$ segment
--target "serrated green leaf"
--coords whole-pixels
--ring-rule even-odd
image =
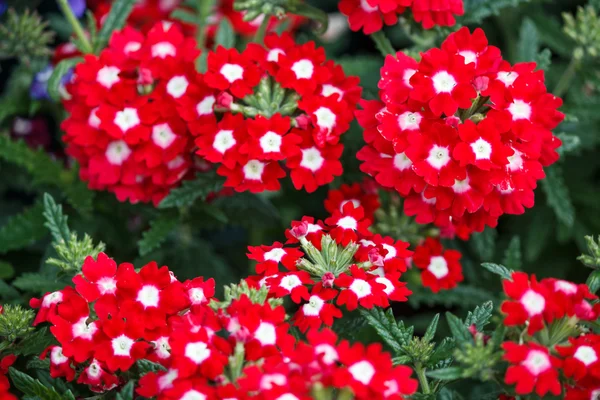
[[[163,209],[177,207],[182,207],[191,206],[195,201],[199,200],[204,201],[209,194],[217,192],[221,189],[224,182],[224,179],[213,172],[198,174],[194,180],[184,181],[181,187],[172,190],[168,196],[159,203],[159,208]]]
[[[497,232],[494,228],[486,227],[484,231],[479,233],[474,233],[471,237],[470,243],[471,247],[475,250],[478,255],[481,261],[485,261],[493,259],[495,253],[495,249]]]
[[[434,365],[438,363],[443,360],[447,359],[451,357],[455,348],[455,342],[454,338],[448,337],[442,340],[441,342],[435,349],[428,361],[428,366]]]
[[[417,308],[424,304],[429,306],[442,305],[447,308],[457,306],[467,308],[476,306],[490,300],[494,300],[494,295],[483,288],[462,284],[455,288],[434,294],[428,289],[420,287],[413,289],[413,294],[409,296],[409,303],[413,308]]]
[[[95,52],[98,52],[104,48],[108,42],[113,32],[122,28],[130,14],[137,0],[115,0],[112,4],[110,11],[106,17],[98,34],[98,39],[95,45]]]
[[[52,99],[58,102],[61,98],[60,87],[62,78],[66,75],[69,70],[79,63],[84,60],[80,57],[75,57],[62,60],[55,66],[53,71],[48,81],[48,93]]]
[[[507,265],[513,270],[521,270],[522,266],[522,262],[521,243],[519,236],[514,236],[511,240],[504,254],[503,265]]]
[[[13,286],[23,291],[40,294],[43,294],[47,292],[52,292],[63,289],[66,283],[62,282],[54,281],[47,276],[40,273],[23,273],[12,282]]]
[[[166,368],[159,364],[145,359],[141,359],[136,362],[137,366],[140,374],[140,376],[142,376],[150,372],[153,372],[166,371]]]
[[[431,342],[433,339],[437,330],[437,326],[439,321],[440,314],[436,314],[430,323],[423,337],[423,340],[427,342]]]
[[[537,53],[537,54],[534,59],[537,65],[537,69],[545,71],[548,71],[551,65],[551,61],[552,53],[549,49],[545,48],[544,49]]]
[[[134,392],[134,381],[130,380],[121,390],[116,396],[116,400],[133,400]]]
[[[511,275],[513,271],[500,264],[488,263],[482,263],[481,266],[493,273],[498,275],[505,279],[511,279]]]
[[[53,388],[49,388],[43,385],[40,381],[33,378],[28,375],[21,372],[10,366],[9,370],[9,374],[14,387],[16,388],[26,395],[36,396],[42,400],[60,400],[64,398]]]
[[[575,210],[570,197],[569,191],[564,181],[562,168],[558,165],[554,165],[551,167],[546,169],[546,178],[542,182],[542,187],[547,197],[547,203],[554,210],[555,216],[568,227],[572,227],[575,221]]]
[[[21,213],[13,216],[8,219],[0,229],[0,255],[9,251],[25,248],[45,236],[43,209],[41,203],[36,203],[35,205],[27,209]]]
[[[484,19],[490,16],[499,14],[502,9],[509,7],[515,7],[522,3],[528,2],[530,0],[464,0],[463,4],[464,6],[464,16],[457,18],[458,22],[462,25],[479,23]]]
[[[491,342],[495,348],[499,348],[500,346],[503,342],[507,331],[507,327],[503,324],[499,324],[497,328],[494,331],[491,337]]]
[[[413,335],[413,327],[405,328],[403,321],[396,322],[393,312],[390,308],[385,312],[379,308],[375,307],[369,310],[361,308],[360,313],[375,330],[384,341],[394,352],[394,354],[398,354],[402,353],[402,347],[408,344]]]
[[[577,151],[581,146],[581,140],[579,136],[562,132],[556,134],[556,136],[562,141],[562,145],[556,150],[561,157],[569,153]]]
[[[236,40],[235,32],[231,24],[227,18],[223,18],[219,24],[215,38],[215,50],[218,46],[222,46],[227,49],[234,48]]]
[[[517,61],[524,62],[528,62],[534,60],[538,54],[538,50],[540,45],[539,41],[539,37],[536,26],[529,18],[525,18],[522,23],[520,31],[519,41],[517,45]]]
[[[594,270],[589,276],[586,282],[586,283],[589,288],[591,293],[596,293],[600,288],[600,270]]]
[[[178,225],[178,218],[171,215],[163,215],[150,222],[150,228],[142,233],[142,238],[138,243],[139,252],[142,256],[147,254],[151,251],[160,246],[160,244],[164,242],[173,229]]]
[[[434,379],[444,381],[450,381],[458,379],[462,376],[462,369],[459,367],[447,367],[449,368],[440,369],[426,372],[427,376]]]
[[[185,23],[196,25],[198,21],[198,16],[195,14],[189,11],[182,8],[177,8],[171,13],[170,17],[171,19],[175,19],[181,21]]]
[[[458,346],[462,346],[468,343],[472,343],[473,339],[472,336],[465,325],[460,319],[450,312],[446,312],[446,318],[451,332]]]
[[[70,240],[70,230],[68,226],[68,217],[63,214],[62,209],[62,205],[56,203],[53,197],[49,194],[45,192],[43,199],[44,208],[43,215],[46,222],[43,224],[49,229],[54,241],[58,243],[62,241],[67,242]]]
[[[48,328],[45,327],[34,331],[34,333],[24,339],[18,346],[15,352],[15,354],[24,356],[39,355],[49,346],[57,343],[53,335],[49,334]]]
[[[465,320],[464,324],[467,328],[472,325],[476,325],[477,331],[481,332],[488,323],[491,318],[494,307],[493,302],[489,301],[480,306],[477,306],[473,311],[469,311]]]

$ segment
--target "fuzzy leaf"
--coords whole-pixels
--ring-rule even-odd
[[[227,49],[234,48],[236,39],[234,30],[231,24],[227,18],[223,18],[219,24],[217,32],[215,36],[215,50],[218,46],[222,46]]]
[[[493,302],[489,301],[480,306],[477,306],[473,311],[469,311],[465,319],[464,326],[468,327],[474,324],[479,332],[483,331],[484,326],[488,324],[491,318],[494,307]]]
[[[167,197],[160,202],[159,208],[163,209],[167,208],[191,206],[198,199],[204,201],[209,194],[217,192],[222,188],[223,182],[223,178],[212,172],[210,173],[206,173],[198,174],[196,179],[183,182],[182,186],[171,191]]]
[[[49,346],[56,343],[54,336],[49,333],[47,327],[45,327],[35,331],[35,332],[23,340],[19,345],[15,352],[15,354],[27,356],[34,355],[39,355]]]
[[[548,205],[554,210],[556,217],[568,227],[572,227],[575,221],[575,210],[570,197],[569,191],[564,181],[562,168],[558,165],[555,165],[546,169],[546,178],[542,182],[542,187],[545,193],[546,193]]]
[[[456,341],[457,346],[462,346],[473,341],[472,336],[465,325],[460,319],[450,312],[446,312],[446,318],[451,332]]]
[[[0,229],[0,254],[13,250],[24,248],[30,245],[45,236],[43,209],[41,203],[38,203],[19,214],[13,216],[8,219]]]
[[[370,310],[361,308],[360,313],[375,330],[384,341],[394,352],[396,354],[402,353],[402,347],[408,344],[413,335],[413,327],[406,328],[402,321],[398,322],[396,321],[391,308],[389,308],[385,313],[382,309],[374,307]]]
[[[13,281],[13,286],[23,291],[40,294],[43,294],[47,292],[53,292],[64,288],[65,282],[54,281],[47,276],[40,273],[23,273]]]
[[[544,49],[537,53],[537,54],[534,59],[537,65],[537,69],[545,71],[548,71],[551,65],[551,61],[552,53],[549,49],[545,48]]]
[[[61,98],[60,89],[61,81],[68,71],[84,60],[80,57],[75,57],[62,60],[55,66],[51,76],[48,81],[48,93],[52,99],[58,102]]]
[[[540,44],[536,26],[529,18],[525,18],[521,26],[519,41],[517,47],[517,52],[518,54],[517,61],[524,62],[532,61],[536,58]]]
[[[464,8],[465,12],[463,16],[458,19],[459,23],[466,25],[467,24],[472,24],[481,22],[484,19],[493,15],[498,15],[502,9],[509,7],[515,7],[522,3],[528,2],[530,0],[464,0]]]
[[[116,396],[115,400],[133,400],[134,396],[134,381],[130,380],[121,390]]]
[[[155,372],[166,371],[166,369],[161,365],[157,363],[145,359],[141,359],[136,362],[136,364],[140,373],[140,377],[150,372]]]
[[[481,265],[486,269],[493,273],[498,275],[505,279],[511,279],[511,275],[513,271],[500,264],[488,263],[482,263]]]
[[[423,340],[427,342],[431,342],[433,339],[437,330],[437,326],[439,321],[440,314],[436,314],[429,325],[423,337]]]
[[[449,368],[440,369],[432,371],[426,371],[426,375],[431,378],[443,381],[449,381],[459,379],[462,375],[462,369],[459,367],[447,367]]]
[[[123,27],[132,10],[136,0],[115,0],[112,4],[109,14],[106,16],[99,33],[97,42],[94,50],[97,52],[101,50],[105,47],[114,31],[119,30]]]
[[[520,270],[522,267],[522,263],[521,244],[519,236],[514,236],[511,240],[504,254],[503,264],[508,266],[514,270]]]
[[[480,233],[474,233],[471,238],[470,244],[472,248],[476,251],[481,261],[485,261],[493,259],[495,251],[495,247],[497,234],[496,230],[492,228],[487,227],[484,231]]]
[[[58,243],[62,241],[68,242],[70,238],[70,230],[67,223],[68,217],[63,214],[62,209],[62,205],[56,203],[53,197],[46,192],[43,199],[44,205],[44,210],[43,215],[47,221],[44,224],[50,231],[54,241]]]
[[[42,400],[60,400],[64,398],[53,388],[49,388],[43,385],[40,381],[33,378],[26,374],[19,371],[12,367],[9,367],[9,374],[13,384],[18,390],[27,395],[34,396]]]
[[[142,256],[147,254],[151,251],[160,246],[160,244],[164,242],[173,229],[178,225],[178,218],[174,217],[171,215],[163,215],[150,222],[150,228],[142,233],[142,238],[138,243],[139,252]]]

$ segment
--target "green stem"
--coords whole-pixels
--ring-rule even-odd
[[[62,12],[71,26],[73,30],[79,41],[81,47],[81,51],[86,54],[93,53],[93,49],[91,44],[82,26],[77,18],[74,14],[67,0],[57,0],[59,6]]]
[[[422,363],[416,363],[415,365],[415,369],[421,388],[423,394],[427,394],[431,393],[431,392],[427,378],[425,374],[426,369],[420,364]]]
[[[206,34],[206,28],[205,23],[207,19],[213,4],[213,1],[209,0],[197,0],[197,9],[198,15],[197,30],[197,34],[196,38],[197,42],[197,45],[200,50],[205,50]]]
[[[271,18],[270,19],[270,15],[265,14],[263,19],[253,39],[253,42],[262,45],[264,41],[265,36],[267,32],[269,23]]]
[[[561,97],[567,91],[573,78],[574,78],[576,71],[579,66],[579,61],[574,57],[572,57],[570,62],[563,74],[559,80],[553,92],[554,96]]]
[[[385,34],[382,30],[380,30],[370,35],[374,42],[375,42],[376,46],[383,56],[385,57],[388,55],[395,55],[396,52],[391,43]]]

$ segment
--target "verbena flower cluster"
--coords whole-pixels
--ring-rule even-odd
[[[275,399],[307,399],[331,388],[352,394],[357,398],[400,399],[416,391],[417,381],[411,378],[411,368],[404,366],[393,366],[390,354],[383,351],[380,344],[364,345],[341,340],[330,330],[310,330],[305,341],[297,341],[291,334],[284,307],[278,302],[265,301],[266,295],[242,285],[238,294],[222,302],[215,301],[215,280],[199,278],[181,282],[165,267],[160,268],[153,262],[136,271],[129,263],[118,264],[101,252],[96,259],[87,257],[80,274],[72,279],[75,285],[31,301],[31,305],[39,309],[34,324],[50,323],[50,330],[60,345],[48,347],[42,356],[50,361],[50,375],[86,385],[94,392],[102,393],[122,384],[138,360],[147,360],[160,364],[165,370],[144,374],[136,387],[136,394],[162,399],[217,399],[240,398]]]
[[[464,15],[463,0],[342,0],[338,3],[340,11],[347,16],[350,27],[353,31],[361,30],[367,35],[381,30],[384,25],[395,25],[398,21],[398,17],[403,14],[406,10],[410,10],[415,21],[421,23],[425,29],[430,29],[436,26],[452,26],[456,23],[455,16]]]
[[[404,208],[406,215],[415,216],[418,223],[431,223],[454,230],[462,239],[474,231],[480,232],[486,226],[495,227],[501,214],[520,214],[534,205],[534,188],[545,175],[542,167],[552,165],[559,157],[556,150],[562,143],[551,131],[563,120],[564,115],[556,110],[562,103],[561,99],[547,92],[542,71],[533,62],[511,65],[502,59],[499,48],[489,46],[483,30],[477,28],[472,34],[466,27],[448,36],[441,46],[422,53],[420,63],[400,52],[387,58],[381,71],[380,100],[362,101],[363,110],[356,113],[367,144],[356,156],[362,161],[361,170],[373,176],[381,186],[394,189],[405,197]]]
[[[505,315],[504,324],[509,327],[515,327],[523,330],[520,342],[511,341],[503,343],[504,359],[510,363],[505,376],[505,382],[510,385],[516,385],[516,394],[526,395],[534,392],[543,397],[549,393],[559,396],[566,387],[566,400],[593,399],[600,388],[600,336],[592,333],[580,334],[576,326],[579,321],[596,321],[600,314],[600,305],[597,301],[598,297],[590,293],[588,286],[552,278],[544,279],[538,282],[534,275],[530,276],[523,272],[513,272],[510,280],[503,280],[504,292],[508,298],[500,308]]]

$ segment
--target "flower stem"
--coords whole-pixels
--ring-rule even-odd
[[[265,36],[267,32],[269,23],[271,18],[270,19],[270,15],[264,15],[264,17],[253,39],[253,42],[262,45],[264,41]]]
[[[198,15],[197,30],[197,37],[196,35],[197,44],[200,50],[204,50],[206,42],[206,21],[213,5],[215,1],[209,0],[197,0],[197,11]]]
[[[67,0],[57,0],[59,6],[62,12],[72,28],[79,41],[80,49],[83,53],[88,54],[93,53],[93,49],[91,44],[82,26],[77,18],[74,14]]]
[[[415,364],[415,369],[421,388],[423,394],[428,394],[431,392],[427,378],[425,374],[425,367],[424,369],[422,365],[420,362]]]
[[[385,57],[388,55],[395,55],[396,52],[391,43],[385,34],[382,30],[380,30],[370,35],[374,42],[375,42],[376,46],[383,56]]]
[[[554,96],[560,97],[565,94],[569,87],[571,82],[575,75],[576,71],[579,66],[579,61],[576,57],[572,57],[570,62],[558,82],[553,92]]]

